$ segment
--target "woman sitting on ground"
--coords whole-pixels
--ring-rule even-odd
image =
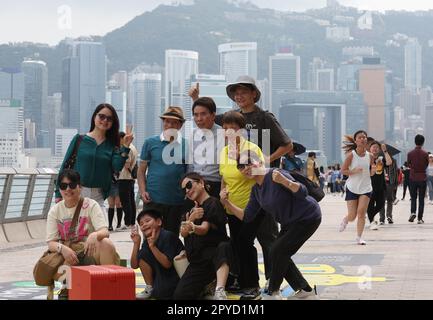
[[[58,203],[51,208],[48,214],[47,221],[47,239],[49,251],[61,253],[65,260],[65,265],[72,266],[88,264],[105,265],[120,265],[120,260],[113,244],[109,239],[108,226],[101,208],[96,201],[89,198],[83,198],[80,214],[74,230],[70,230],[71,223],[77,206],[80,202],[81,198],[81,188],[80,175],[76,171],[67,169],[63,171],[59,176],[59,188],[63,200]],[[67,298],[67,288],[61,290],[61,298]],[[72,243],[71,248],[63,244],[68,238]]]

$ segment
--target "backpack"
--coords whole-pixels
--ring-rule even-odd
[[[298,182],[302,184],[307,188],[308,194],[312,197],[318,202],[320,202],[325,196],[325,194],[321,187],[315,183],[302,174],[296,171],[290,170],[292,171],[289,171],[290,175]]]

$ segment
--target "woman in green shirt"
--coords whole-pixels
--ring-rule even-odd
[[[70,144],[58,174],[61,173],[72,154],[77,140],[81,139],[77,152],[75,162],[72,169],[78,171],[81,177],[83,196],[88,197],[98,202],[101,207],[104,208],[104,201],[109,195],[112,179],[112,173],[121,171],[127,159],[130,150],[129,146],[133,139],[132,133],[127,131],[123,141],[123,145],[120,147],[119,126],[119,120],[115,109],[109,104],[99,104],[95,110],[91,119],[91,123],[90,132],[82,136],[78,134],[74,137]],[[62,200],[57,183],[56,192],[56,202]]]

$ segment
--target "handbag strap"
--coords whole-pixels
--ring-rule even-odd
[[[75,234],[75,231],[78,220],[81,210],[84,199],[81,196],[80,199],[75,210],[73,218],[68,232],[66,235],[65,243],[69,243],[66,245],[69,246],[71,242],[71,241],[70,237],[71,233]]]
[[[68,168],[72,170],[75,164],[78,151],[80,145],[84,137],[84,135],[79,135],[76,140],[72,154],[71,154],[66,163]]]

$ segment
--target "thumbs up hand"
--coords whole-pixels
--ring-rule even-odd
[[[193,222],[202,218],[204,214],[204,209],[200,207],[197,201],[195,201],[195,207],[191,209],[188,219],[189,221]]]

